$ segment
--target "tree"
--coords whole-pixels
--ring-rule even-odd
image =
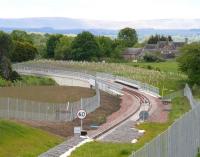
[[[13,44],[12,40],[9,35],[1,31],[0,32],[0,61],[2,57],[5,56],[9,56],[13,49]]]
[[[123,44],[123,41],[116,39],[113,41],[112,47],[113,51],[112,50],[111,58],[118,59],[122,59],[123,58],[122,55],[123,51],[124,53],[125,48]]]
[[[200,85],[200,44],[198,43],[191,43],[193,44],[185,45],[181,50],[181,54],[179,58],[177,60],[179,63],[180,70],[188,75],[188,77],[193,85],[194,84]]]
[[[129,28],[125,28],[121,30],[120,31],[118,34],[118,39],[123,41],[124,46],[127,47],[131,47],[135,45],[138,41],[138,37],[135,29]]]
[[[0,66],[0,77],[1,75],[4,79],[9,80],[11,77],[12,73],[12,69],[10,61],[7,57],[3,56],[1,59]]]
[[[154,36],[155,35],[150,36],[149,41],[148,39],[148,44],[156,44],[160,41],[173,41],[173,40],[171,36],[167,36],[167,37],[162,35],[162,36],[157,34]]]
[[[16,30],[12,31],[12,33],[10,35],[12,39],[12,40],[20,42],[27,42],[31,44],[33,44],[33,42],[31,37],[28,33],[27,35],[27,32],[19,30]]]
[[[72,37],[64,36],[60,38],[59,41],[56,46],[55,51],[55,57],[53,58],[62,60],[65,59],[63,60],[71,59],[71,50],[72,52],[71,47],[71,45],[74,38]]]
[[[59,42],[59,41],[62,36],[61,34],[57,34],[55,35],[49,35],[49,36],[47,40],[46,46],[47,50],[47,56],[45,57],[50,58],[54,58],[55,53],[55,49],[56,47]]]
[[[16,41],[14,43],[14,50],[11,54],[10,57],[12,62],[20,62],[24,61],[33,60],[36,56],[38,52],[36,48],[33,45],[26,42],[25,43]]]
[[[40,58],[45,57],[46,53],[46,45],[48,37],[48,36],[41,34],[31,33],[30,35],[33,42],[33,46],[36,47],[37,51],[38,51],[38,55],[36,55]]]
[[[5,79],[10,79],[11,75],[12,75],[12,71],[11,64],[8,58],[10,55],[10,54],[13,50],[13,43],[9,35],[3,32],[0,32],[0,76],[4,78]]]
[[[77,60],[85,60],[90,61],[99,59],[100,55],[100,49],[95,39],[95,36],[89,32],[86,32],[86,31],[77,35],[77,37],[73,40],[72,45],[72,59]]]
[[[100,57],[111,57],[111,55],[113,51],[113,46],[112,48],[113,41],[108,37],[103,36],[99,36],[95,38],[97,39],[96,40],[100,49]]]

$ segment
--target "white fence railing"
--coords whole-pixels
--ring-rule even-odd
[[[163,133],[158,136],[149,143],[148,143],[143,147],[137,151],[132,153],[133,154],[129,157],[196,157],[198,149],[200,146],[200,104],[193,98],[192,93],[188,85],[187,84],[184,90],[184,95],[188,98],[190,103],[192,107],[192,110],[191,110],[180,118],[171,126]]]

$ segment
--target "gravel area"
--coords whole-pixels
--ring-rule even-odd
[[[131,120],[127,120],[127,121],[116,128],[111,131],[113,132],[109,132],[101,137],[100,139],[99,137],[99,140],[107,142],[113,142],[117,143],[119,142],[126,143],[130,143],[133,139],[137,139],[141,136],[143,135],[140,133],[138,133],[138,130],[134,128],[135,122]]]

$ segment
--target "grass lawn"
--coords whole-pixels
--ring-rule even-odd
[[[15,123],[10,121],[0,120],[0,157],[35,157],[51,148],[52,147],[62,142],[63,140],[62,138],[46,132],[23,125]]]
[[[6,87],[0,88],[0,97],[7,97],[18,98],[23,99],[36,101],[43,102],[62,103],[78,101],[82,98],[89,97],[91,97],[95,95],[95,91],[91,89],[87,88],[77,87],[73,87],[73,88],[68,86],[64,87],[60,86],[29,86],[25,87]]]
[[[154,69],[156,70],[157,68],[157,70],[160,69],[161,71],[170,72],[178,72],[178,63],[174,60],[168,60],[170,61],[161,62],[157,62],[159,63],[155,62],[149,63],[145,62],[137,63],[127,63],[127,64],[132,66],[135,67],[133,66],[138,66],[142,68],[148,69],[148,66],[150,66]]]
[[[137,144],[119,144],[113,143],[95,142],[89,143],[84,145],[78,149],[74,152],[72,154],[70,157],[120,157],[128,157],[132,152],[133,151],[137,150],[142,147],[145,143],[149,142],[155,137],[159,134],[166,130],[175,120],[176,119],[189,110],[190,108],[189,104],[186,98],[182,98],[177,98],[173,100],[172,105],[172,110],[169,115],[169,120],[168,122],[163,124],[159,123],[144,123],[138,126],[139,129],[143,129],[147,131],[146,132],[139,140]]]

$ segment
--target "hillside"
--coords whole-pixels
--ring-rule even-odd
[[[22,157],[33,157],[37,156],[45,151],[46,151],[52,147],[62,142],[61,138],[43,131],[29,127],[9,121],[0,120],[0,156],[3,157],[17,157],[15,156]]]

